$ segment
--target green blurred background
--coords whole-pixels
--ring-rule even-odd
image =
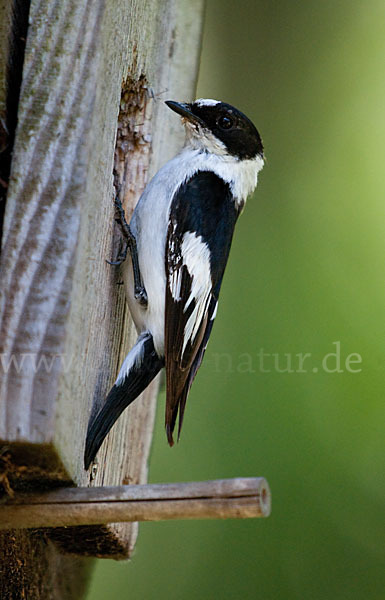
[[[384,501],[385,491],[384,397],[385,341],[384,229],[385,151],[385,5],[383,0],[252,1],[208,0],[197,97],[220,98],[242,109],[258,126],[265,144],[267,160],[256,195],[250,199],[239,222],[221,294],[220,308],[205,360],[190,395],[181,442],[171,450],[167,447],[163,424],[164,394],[160,398],[150,466],[150,482],[171,482],[242,476],[266,476],[272,489],[273,513],[267,520],[142,523],[134,558],[128,563],[98,561],[88,599],[252,599],[385,599]],[[273,356],[264,357],[263,372],[260,363],[261,350],[267,354],[278,354],[278,366],[283,371],[290,353],[293,371],[298,371],[297,353],[310,353],[300,373],[278,373]],[[322,368],[323,357],[336,349],[339,341],[342,372],[328,372]],[[351,363],[352,372],[346,371],[346,356],[358,352],[363,363]],[[332,355],[325,364],[329,371],[337,366]]]

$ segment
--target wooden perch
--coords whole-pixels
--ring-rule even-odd
[[[41,528],[105,524],[115,522],[150,521],[182,519],[229,518],[245,518],[266,517],[270,515],[271,503],[269,486],[263,477],[170,484],[133,485],[127,486],[92,488],[64,488],[41,494],[21,494],[16,496],[6,504],[0,507],[0,529]]]

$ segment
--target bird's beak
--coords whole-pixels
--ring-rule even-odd
[[[165,101],[166,105],[175,112],[179,114],[183,118],[194,124],[204,126],[204,123],[202,119],[191,112],[191,105],[187,103],[182,103],[174,101]]]

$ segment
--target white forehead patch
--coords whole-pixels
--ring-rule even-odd
[[[196,104],[199,106],[214,106],[221,103],[220,102],[220,101],[212,99],[198,99],[193,103]]]

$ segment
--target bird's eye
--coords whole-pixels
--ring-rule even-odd
[[[218,124],[221,129],[225,129],[226,130],[230,129],[233,125],[233,121],[230,117],[226,116],[223,116],[218,119]]]

